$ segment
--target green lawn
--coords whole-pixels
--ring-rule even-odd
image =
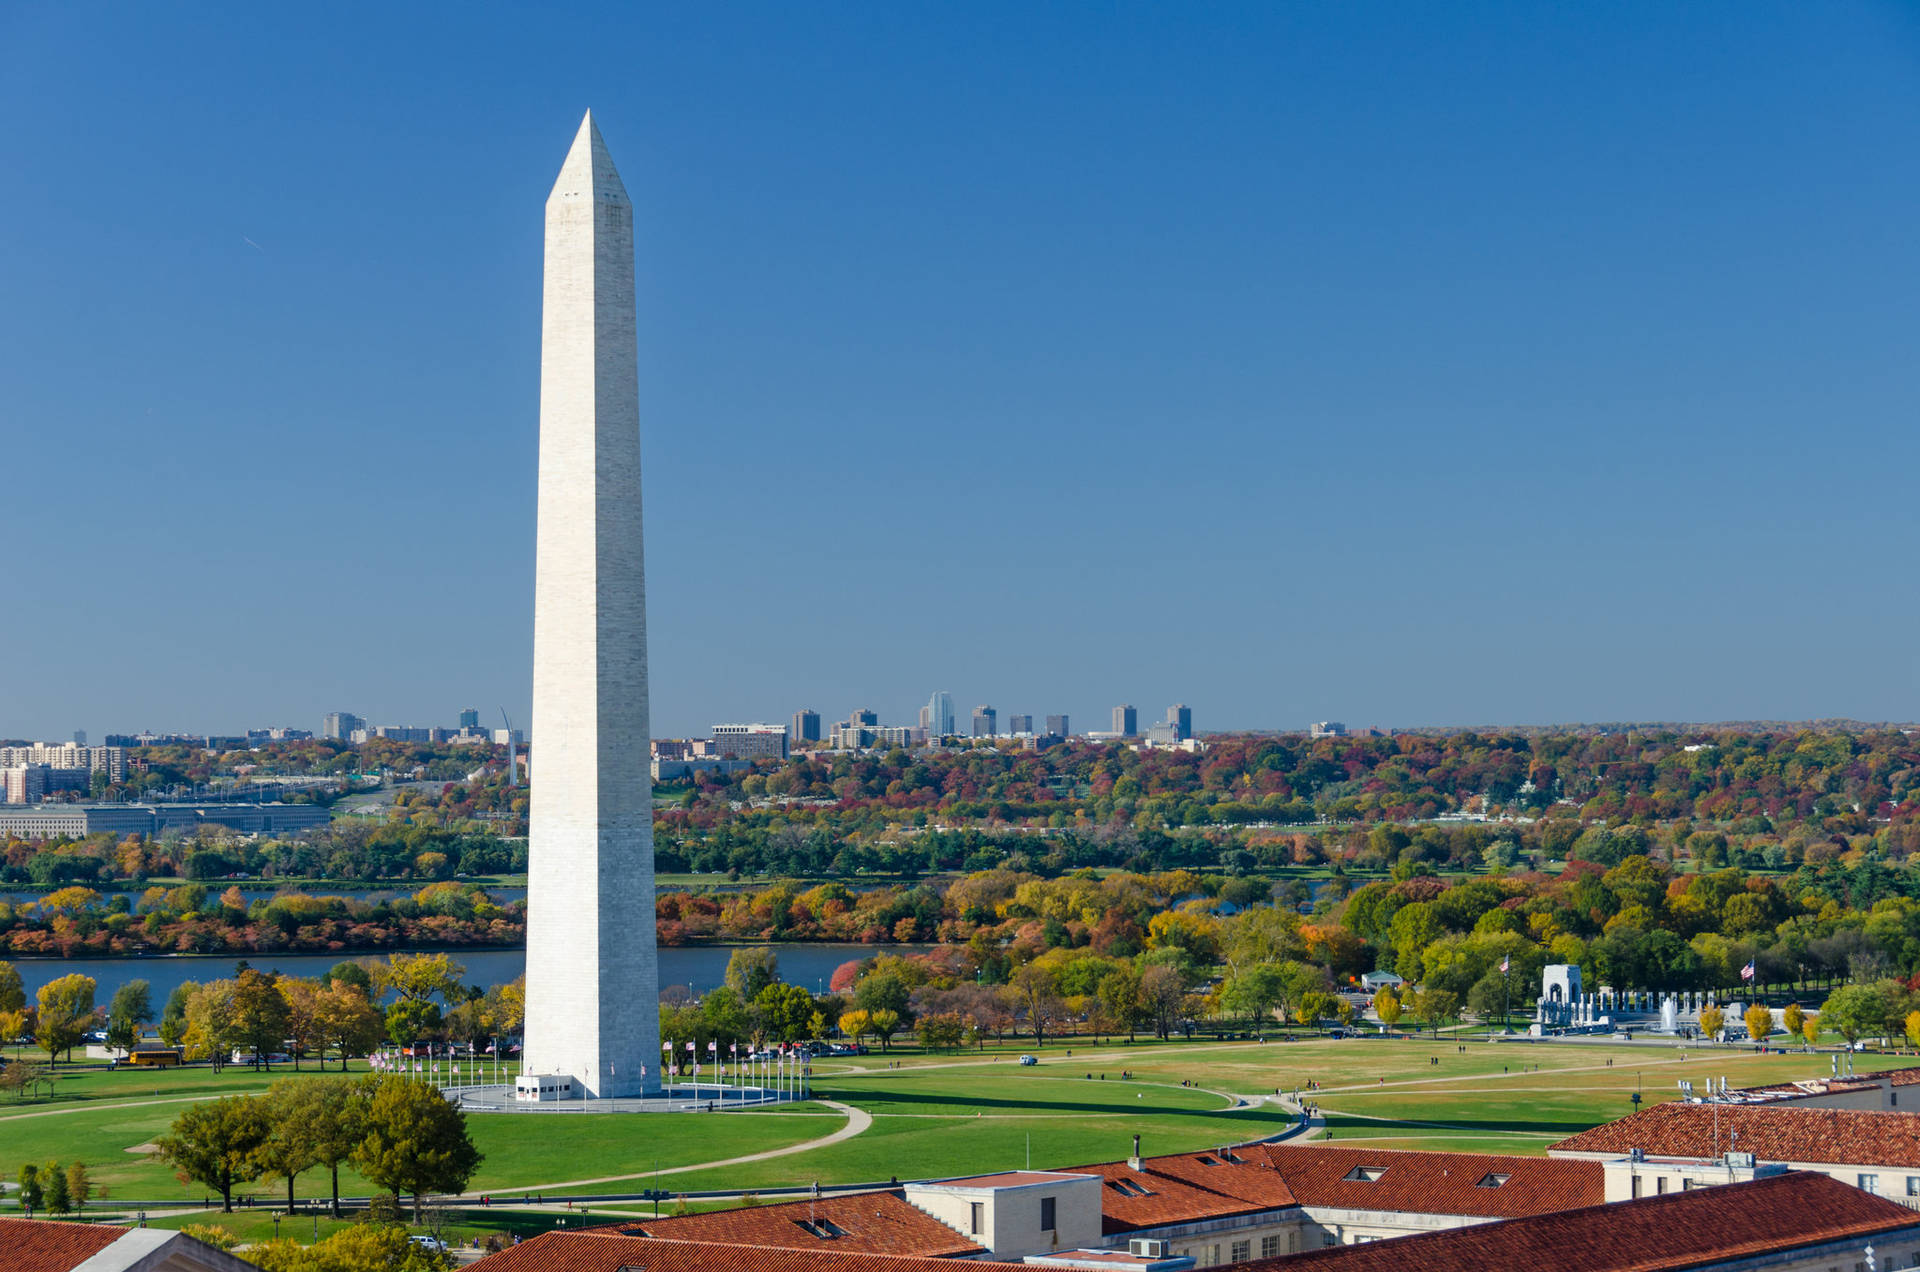
[[[963,1174],[1024,1166],[1060,1167],[1124,1157],[1137,1133],[1149,1155],[1277,1135],[1291,1125],[1290,1115],[1269,1098],[1278,1088],[1321,1105],[1332,1140],[1537,1154],[1556,1139],[1630,1112],[1636,1089],[1647,1104],[1678,1097],[1677,1080],[1726,1079],[1735,1086],[1827,1075],[1832,1054],[1757,1055],[1745,1050],[1478,1040],[1458,1038],[1155,1042],[1034,1046],[1030,1041],[946,1056],[910,1050],[816,1063],[814,1093],[871,1114],[873,1126],[852,1139],[763,1161],[660,1175],[656,1185],[665,1191],[749,1190]],[[548,1196],[638,1192],[656,1184],[652,1172],[734,1158],[823,1138],[845,1126],[842,1116],[817,1103],[726,1115],[481,1114],[468,1123],[487,1160],[470,1184],[478,1192],[531,1186]],[[195,1070],[75,1074],[61,1078],[55,1098],[0,1106],[0,1172],[11,1175],[20,1161],[83,1160],[111,1198],[184,1198],[204,1195],[143,1149],[196,1097],[261,1089],[274,1075]],[[1856,1056],[1859,1072],[1914,1063],[1912,1056]],[[301,1198],[324,1197],[327,1180],[315,1170],[298,1181]],[[342,1190],[351,1196],[372,1191],[356,1174],[343,1171]],[[246,1189],[265,1200],[284,1194],[275,1181],[260,1181]],[[1016,1063],[1023,1048],[1041,1057],[1036,1067]]]

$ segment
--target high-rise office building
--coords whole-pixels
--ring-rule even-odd
[[[1064,714],[1046,716],[1046,731],[1048,735],[1063,738],[1070,736],[1069,716]]]
[[[1013,735],[1030,735],[1033,731],[1033,716],[1029,714],[1014,714],[1009,716],[1008,725],[1008,732]]]
[[[792,740],[798,742],[817,742],[821,740],[821,717],[818,712],[810,709],[802,709],[794,714],[792,724]]]
[[[87,735],[85,729],[74,730],[72,734],[72,741],[76,746],[83,747],[87,746]]]
[[[1138,736],[1138,715],[1135,707],[1130,704],[1121,704],[1112,710],[1112,732],[1123,737]]]
[[[462,710],[459,714],[458,721],[459,728],[464,731],[479,729],[480,714],[478,709],[470,707]]]
[[[324,716],[321,736],[327,740],[350,741],[353,733],[358,730],[363,730],[367,727],[364,719],[350,712],[337,711],[328,713]]]
[[[929,731],[931,714],[930,706],[924,705],[918,709],[918,728],[923,740]]]
[[[1168,709],[1166,722],[1174,728],[1177,739],[1183,741],[1193,738],[1191,708],[1184,704],[1175,704]]]
[[[868,708],[860,708],[852,712],[846,721],[848,725],[859,728],[873,728],[877,726],[878,720],[877,713]]]
[[[997,735],[997,712],[990,705],[979,705],[972,712],[972,737],[993,737]]]
[[[929,715],[927,723],[929,740],[934,741],[955,732],[955,710],[951,694],[946,691],[937,691],[931,695],[927,707]]]

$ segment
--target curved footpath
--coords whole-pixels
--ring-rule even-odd
[[[619,1175],[556,1181],[533,1185],[483,1190],[488,1197],[514,1196],[549,1190],[644,1179],[756,1162],[814,1150],[857,1136],[871,1127],[874,1118],[862,1109],[832,1101],[821,1100],[817,1102],[846,1116],[847,1124],[829,1135],[789,1146],[746,1155],[667,1168]],[[436,1196],[438,1200],[476,1200],[483,1194],[479,1190],[461,1194]]]

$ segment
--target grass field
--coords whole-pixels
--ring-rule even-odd
[[[734,1115],[472,1114],[468,1126],[487,1159],[470,1185],[477,1192],[533,1187],[552,1198],[643,1191],[753,1190],[963,1174],[1024,1166],[1059,1167],[1124,1157],[1137,1133],[1149,1155],[1276,1135],[1294,1123],[1275,1090],[1320,1105],[1332,1141],[1540,1154],[1554,1140],[1630,1112],[1635,1091],[1649,1104],[1678,1097],[1677,1080],[1726,1079],[1735,1086],[1827,1075],[1832,1055],[1641,1045],[1477,1040],[1464,1036],[1441,1038],[1051,1045],[1037,1052],[1039,1065],[1020,1066],[1017,1045],[945,1056],[904,1050],[815,1064],[815,1096],[862,1110],[873,1123],[854,1137],[759,1162],[707,1165],[824,1138],[848,1125],[844,1115],[820,1102]],[[83,1160],[111,1197],[164,1199],[202,1196],[145,1149],[193,1099],[262,1089],[269,1077],[231,1068],[218,1076],[194,1070],[77,1074],[61,1079],[54,1098],[0,1106],[0,1173],[11,1176],[21,1161]],[[1912,1057],[1860,1055],[1859,1071],[1916,1063]],[[301,1198],[325,1196],[327,1179],[316,1170],[298,1181]],[[284,1195],[284,1186],[262,1180],[247,1189],[265,1200]],[[366,1194],[366,1181],[343,1171],[343,1193]]]

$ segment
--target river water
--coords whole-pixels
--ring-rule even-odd
[[[12,959],[23,979],[29,1000],[47,981],[78,972],[96,980],[96,1004],[104,1009],[121,983],[135,979],[148,980],[156,1014],[176,986],[188,980],[202,982],[233,976],[235,955],[92,959]],[[823,992],[838,965],[882,952],[904,954],[935,948],[927,945],[795,944],[767,945],[775,954],[782,980],[814,992]],[[659,966],[661,986],[687,985],[697,996],[723,983],[726,965],[736,946],[660,947]],[[467,969],[466,982],[481,986],[510,982],[524,972],[525,956],[523,949],[446,950]],[[358,956],[343,954],[261,954],[248,957],[252,967],[314,979],[340,961]]]

